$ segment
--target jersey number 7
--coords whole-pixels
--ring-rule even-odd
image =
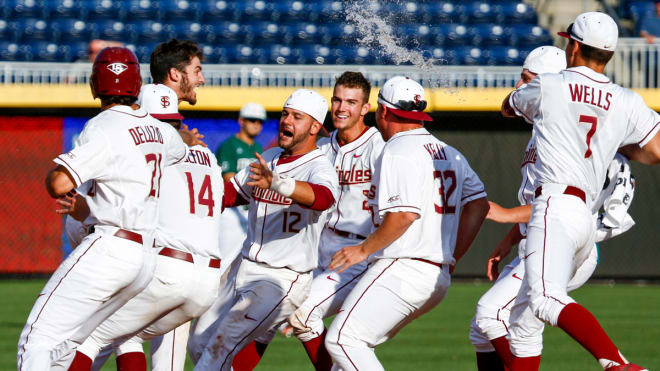
[[[589,158],[592,154],[590,147],[591,140],[596,131],[597,127],[597,116],[579,115],[579,124],[583,123],[592,125],[587,134],[586,139],[587,149],[584,155],[585,158]]]

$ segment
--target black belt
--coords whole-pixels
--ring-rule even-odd
[[[367,237],[357,234],[349,232],[343,231],[331,227],[327,227],[336,234],[343,237],[347,238],[356,239],[361,239],[363,240],[367,238]]]

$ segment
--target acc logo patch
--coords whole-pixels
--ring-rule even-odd
[[[119,62],[114,62],[116,63],[109,64],[106,68],[115,74],[118,75],[125,71],[128,67],[124,64]]]
[[[160,103],[161,101],[161,106],[164,108],[166,108],[171,104],[169,98],[169,96],[161,96]]]

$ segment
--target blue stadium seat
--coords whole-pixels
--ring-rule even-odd
[[[446,36],[445,41],[445,45],[450,46],[459,46],[466,45],[470,44],[474,37],[474,31],[468,25],[464,24],[449,24],[445,25],[442,25],[440,29]]]
[[[532,48],[543,45],[553,45],[553,39],[547,30],[540,26],[529,24],[527,25],[513,25],[513,32],[517,39],[516,45],[522,48]]]
[[[656,12],[655,5],[654,1],[636,1],[631,3],[629,7],[630,11],[630,14],[632,18],[636,23],[641,21],[645,16],[654,14]]]
[[[72,42],[70,43],[61,43],[66,55],[66,62],[87,61],[89,58],[89,42]]]
[[[5,19],[0,19],[0,40],[5,41],[14,41],[14,37],[15,35],[13,29],[13,27],[11,27],[10,23],[4,20]]]
[[[432,28],[424,24],[403,24],[396,27],[395,35],[400,38],[402,45],[408,47],[412,47],[428,45],[437,45],[435,36],[437,35]]]
[[[171,28],[172,33],[171,36],[186,40],[192,40],[204,44],[209,43],[213,43],[215,36],[210,31],[208,26],[195,21],[185,21],[181,20],[166,26]]]
[[[465,11],[465,7],[459,3],[454,3],[447,1],[430,2],[426,9],[427,13],[430,15],[430,20],[433,24],[462,23],[466,21]]]
[[[155,48],[160,42],[154,42],[156,43],[140,44],[136,44],[134,47],[134,52],[138,59],[141,64],[149,64],[151,54]]]
[[[239,44],[230,49],[232,63],[257,64],[261,64],[266,63],[267,59],[264,49],[260,48],[254,48],[247,45]]]
[[[343,57],[345,58],[345,63],[350,64],[364,64],[368,65],[377,63],[377,59],[374,53],[369,49],[365,47],[360,46],[358,47],[347,47],[342,50]],[[382,61],[382,57],[380,60]]]
[[[47,2],[47,11],[49,15],[50,19],[63,18],[68,18],[85,19],[86,15],[86,8],[84,2],[81,0],[52,0]]]
[[[287,25],[284,29],[285,39],[291,43],[295,45],[310,44],[322,43],[322,36],[318,26],[312,23],[300,22]]]
[[[465,14],[467,17],[467,22],[474,23],[489,23],[497,21],[497,14],[494,8],[490,2],[482,1],[477,1],[466,4],[465,10]]]
[[[307,64],[311,64],[330,65],[337,64],[341,57],[340,52],[336,49],[331,48],[325,45],[303,45],[300,49],[306,63]]]
[[[324,0],[319,2],[318,6],[320,14],[319,21],[327,23],[335,22],[339,22],[343,20],[345,16],[344,11],[344,2],[337,0]]]
[[[477,44],[490,47],[491,46],[499,46],[514,45],[516,41],[514,37],[512,27],[505,27],[498,24],[481,24],[474,27],[478,36],[478,40]]]
[[[319,18],[320,12],[320,6],[316,2],[297,0],[285,0],[277,3],[277,7],[280,18],[281,21],[292,22],[299,21],[314,22]]]
[[[46,2],[42,0],[8,0],[5,5],[5,13],[6,19],[29,18],[45,18],[48,16],[46,6]]]
[[[237,3],[237,8],[242,20],[246,22],[257,21],[278,21],[280,17],[278,8],[274,2],[262,0],[249,0]]]
[[[519,49],[514,47],[497,46],[490,48],[489,52],[489,56],[492,64],[501,65],[521,66],[523,65],[526,54],[522,53]]]
[[[111,20],[98,20],[92,24],[94,38],[106,40],[120,41],[122,42],[129,43],[133,42],[131,34],[125,24],[119,21]]]
[[[238,23],[234,22],[226,21],[221,22],[206,25],[211,33],[215,36],[215,43],[221,45],[219,44],[234,43],[244,43],[247,38],[247,32],[246,27]]]
[[[456,58],[460,64],[471,65],[487,65],[487,54],[482,49],[477,47],[466,46],[464,47],[458,47],[454,49],[456,52]]]
[[[353,24],[345,23],[332,23],[327,25],[319,27],[319,32],[321,36],[321,43],[328,45],[339,45],[347,43],[354,43],[356,39],[357,35],[356,28]]]
[[[385,4],[382,11],[386,16],[396,15],[397,22],[404,23],[425,23],[430,19],[430,15],[426,12],[427,8],[426,4],[410,1],[402,1],[400,2],[394,2]]]
[[[155,0],[131,0],[127,5],[123,5],[126,10],[126,20],[133,22],[137,20],[143,20],[158,21],[161,19],[160,2]]]
[[[287,37],[285,27],[281,26],[274,22],[254,22],[246,25],[246,29],[247,35],[246,42],[252,45],[269,44],[282,44],[280,43],[288,44],[290,40],[284,41]]]
[[[225,64],[232,63],[230,56],[229,48],[225,46],[216,46],[200,44],[205,58],[206,63],[217,64]]]
[[[157,21],[145,20],[128,23],[125,26],[132,35],[131,40],[137,44],[167,41],[170,38],[171,34],[163,24]]]
[[[233,1],[219,0],[207,0],[199,3],[202,16],[202,22],[211,23],[223,21],[240,21],[240,15],[235,2]]]
[[[30,43],[26,45],[27,51],[31,56],[30,60],[37,62],[61,62],[66,60],[66,56],[65,49],[58,44],[43,41],[39,42]]]
[[[88,41],[92,39],[93,29],[91,24],[89,24],[82,20],[78,19],[53,19],[51,25],[52,35],[62,42],[84,41]]]
[[[11,24],[16,34],[16,39],[24,42],[45,41],[58,41],[52,39],[54,38],[49,27],[49,23],[45,19],[27,18],[21,18]]]
[[[170,22],[181,20],[192,21],[199,21],[201,17],[200,8],[200,4],[194,0],[168,0],[164,1],[160,0],[160,4],[162,17],[163,21]]]
[[[305,63],[304,56],[302,56],[302,52],[297,48],[284,45],[273,45],[265,48],[266,58],[266,63],[273,64],[301,64]]]
[[[26,61],[26,54],[24,48],[20,45],[16,43],[12,42],[4,41],[0,41],[0,58],[4,61]]]
[[[495,6],[496,10],[499,14],[500,20],[509,24],[515,23],[522,24],[537,24],[538,20],[537,15],[532,6],[521,2],[513,2],[500,4]]]
[[[122,6],[122,2],[119,0],[93,0],[85,2],[85,13],[88,21],[105,20],[123,21],[125,16],[125,10]]]
[[[430,57],[434,58],[437,61],[436,64],[444,64],[453,65],[458,64],[456,57],[456,52],[452,49],[447,49],[440,47],[435,47],[430,52]]]

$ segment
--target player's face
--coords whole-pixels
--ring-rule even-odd
[[[355,126],[359,121],[364,119],[364,115],[368,112],[369,108],[368,97],[364,97],[364,92],[359,88],[353,88],[340,85],[336,85],[334,89],[333,96],[331,100],[331,114],[334,126],[339,130],[347,130]]]
[[[315,135],[321,129],[313,118],[304,112],[294,109],[288,108],[284,108],[280,120],[280,129],[278,139],[278,145],[287,152],[291,153],[295,153],[297,149],[305,147],[310,140],[315,141]]]
[[[523,85],[528,83],[534,79],[537,75],[527,69],[523,69],[521,73],[521,77],[520,79],[517,83],[515,87],[516,89]]]
[[[253,138],[259,135],[262,130],[262,120],[243,118],[239,118],[239,122],[241,129],[248,137]]]
[[[182,95],[179,99],[187,102],[192,105],[196,104],[197,100],[196,93],[196,89],[200,86],[205,84],[205,80],[202,71],[202,67],[199,58],[195,56],[187,66],[181,72],[180,90]]]

